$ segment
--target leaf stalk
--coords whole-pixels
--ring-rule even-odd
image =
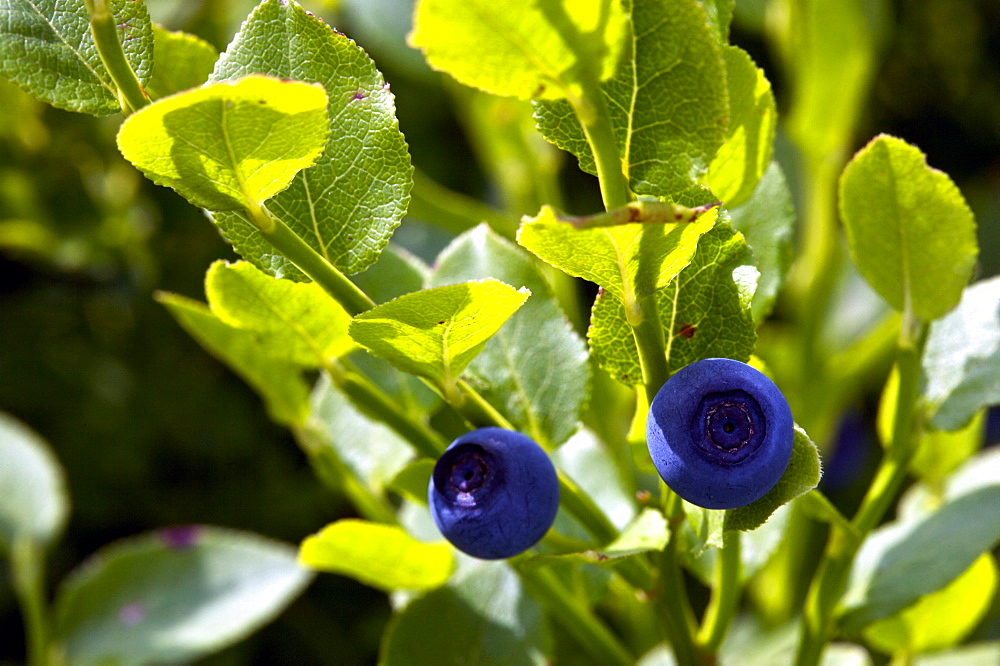
[[[84,0],[90,19],[90,28],[99,54],[106,69],[117,89],[119,101],[123,114],[127,116],[150,103],[150,100],[124,52],[117,30],[115,19],[106,0]]]
[[[716,654],[721,646],[730,625],[738,609],[741,587],[741,533],[737,531],[724,532],[724,543],[718,554],[715,566],[712,596],[705,614],[698,637],[698,643],[704,652]]]
[[[24,621],[27,647],[27,662],[29,666],[45,666],[50,662],[48,655],[49,629],[45,609],[43,573],[44,555],[39,544],[29,538],[16,539],[12,546],[10,556],[10,562],[12,570],[12,583],[21,608]]]
[[[670,541],[660,555],[660,586],[656,601],[657,607],[663,617],[665,629],[673,649],[675,660],[678,664],[692,665],[702,663],[695,641],[695,633],[696,625],[687,592],[678,555],[679,544],[678,529],[684,519],[683,506],[679,496],[668,489],[666,514],[671,527]]]
[[[348,369],[339,361],[333,361],[327,364],[327,371],[335,385],[350,398],[355,405],[369,416],[381,421],[406,440],[422,455],[433,459],[441,455],[447,447],[447,443],[441,435],[422,422],[413,418],[399,405],[379,387],[362,374]]]
[[[796,662],[797,666],[817,666],[833,630],[833,612],[845,589],[853,562],[862,542],[879,523],[903,484],[921,432],[923,415],[918,403],[920,386],[921,360],[929,326],[924,321],[907,325],[911,319],[905,315],[898,342],[896,366],[899,374],[899,386],[893,407],[892,434],[882,461],[857,513],[850,523],[855,532],[849,536],[835,526],[807,596],[802,622]]]
[[[255,209],[246,210],[249,220],[274,247],[333,297],[352,317],[375,307],[375,302],[340,271],[305,242],[282,221],[261,205]]]
[[[584,647],[597,664],[627,664],[634,663],[635,659],[616,636],[609,631],[604,623],[594,616],[588,605],[581,604],[570,594],[551,571],[540,567],[516,566],[515,569],[519,574],[524,585],[552,614],[556,621]]]

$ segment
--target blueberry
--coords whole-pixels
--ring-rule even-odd
[[[730,509],[746,505],[764,496],[782,476],[790,459],[793,442],[793,420],[787,401],[776,385],[762,373],[742,362],[721,358],[709,358],[686,366],[671,377],[658,392],[651,404],[647,421],[647,444],[653,462],[662,478],[672,490],[689,502],[710,509]]]
[[[428,489],[429,503],[433,518],[444,537],[460,550],[480,559],[503,559],[519,554],[538,542],[553,523],[559,505],[559,485],[555,469],[543,449],[530,438],[520,433],[495,427],[476,429],[456,439],[436,463]]]

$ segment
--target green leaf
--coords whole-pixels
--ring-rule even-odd
[[[148,94],[155,99],[199,86],[206,82],[213,69],[219,54],[211,44],[194,35],[179,31],[169,31],[155,24],[153,28],[155,62],[150,80],[146,88]]]
[[[117,89],[101,60],[90,29],[89,17],[84,0],[6,0],[0,8],[0,77],[11,80],[33,96],[58,108],[97,115],[107,115],[121,112]],[[149,15],[145,3],[128,0],[108,0],[126,58],[141,82],[147,83],[152,68],[153,36]]]
[[[511,664],[535,664],[539,666],[547,663],[546,655],[550,649],[544,616],[537,603],[523,589],[518,577],[505,563],[472,561],[462,556],[458,572],[449,583],[414,600],[393,616],[383,637],[379,663],[389,666],[425,666],[429,664],[476,664],[484,666],[507,666]]]
[[[538,2],[501,4],[485,0],[420,0],[416,7],[413,30],[409,37],[409,45],[423,50],[431,67],[450,74],[461,83],[498,95],[540,99],[559,99],[579,93],[580,69],[589,67],[602,81],[613,74],[623,45],[625,14],[620,3],[603,0],[542,0]]]
[[[237,81],[212,84],[159,100],[128,117],[119,130],[118,145],[123,155],[155,183],[173,188],[194,205],[218,211],[252,209],[286,187],[298,171],[312,164],[322,151],[326,134],[326,95],[320,86],[262,76],[250,76]]]
[[[206,273],[206,291],[211,310],[222,321],[230,326],[253,332],[262,351],[272,358],[310,367],[323,367],[328,360],[344,355],[355,348],[347,332],[351,316],[316,283],[300,284],[267,276],[246,261],[233,264],[217,260]]]
[[[299,368],[289,362],[271,358],[262,352],[255,333],[230,326],[213,314],[205,304],[177,295],[160,292],[156,299],[163,303],[182,327],[211,354],[226,364],[256,390],[264,401],[272,419],[283,425],[298,425],[304,423],[309,413],[309,389],[300,375]]]
[[[493,277],[511,285],[527,287],[533,295],[487,343],[483,350],[469,366],[468,375],[485,399],[497,408],[517,428],[547,448],[562,444],[576,429],[589,394],[590,371],[585,345],[561,311],[549,285],[529,255],[482,224],[457,238],[438,256],[431,286],[451,284],[479,278]]]
[[[933,512],[916,512],[880,527],[866,539],[855,561],[848,589],[844,596],[842,624],[849,631],[855,631],[875,621],[891,616],[929,594],[946,586],[970,566],[980,555],[989,551],[1000,541],[1000,521],[995,520],[1000,513],[1000,453],[988,452],[974,458],[949,481],[941,505]]]
[[[840,180],[840,209],[852,255],[863,277],[894,309],[907,310],[926,320],[938,319],[957,304],[975,266],[977,254],[976,230],[972,213],[958,189],[947,175],[928,166],[924,155],[916,148],[897,138],[881,134],[854,157],[845,169]]]
[[[624,528],[618,538],[606,546],[593,550],[557,555],[535,555],[523,561],[524,566],[545,566],[558,562],[563,563],[596,564],[600,566],[611,567],[617,564],[614,560],[646,552],[658,552],[663,550],[670,538],[669,526],[661,511],[646,507],[635,519]]]
[[[624,61],[615,76],[601,86],[613,131],[617,140],[623,168],[633,192],[672,198],[689,189],[708,168],[725,137],[729,111],[726,86],[726,70],[719,44],[709,24],[704,8],[695,0],[631,0],[631,29],[627,37]],[[597,174],[589,145],[569,103],[563,101],[536,105],[538,128],[548,140],[578,156],[582,170]]]
[[[428,501],[428,488],[436,461],[426,458],[422,458],[412,462],[402,469],[389,483],[389,488],[412,502],[425,505]]]
[[[66,653],[68,663],[115,663],[190,662],[239,641],[278,615],[309,584],[313,575],[296,564],[294,548],[253,534],[197,525],[166,528],[153,533],[116,542],[100,550],[65,580],[56,598],[57,637]]]
[[[446,582],[455,569],[453,550],[447,543],[425,544],[415,540],[399,527],[346,518],[330,524],[315,535],[308,537],[302,542],[299,554],[300,563],[317,570],[344,575],[370,586],[386,591],[401,590],[426,590],[438,587]]]
[[[760,274],[752,303],[753,320],[758,324],[763,321],[770,312],[794,256],[793,243],[796,218],[791,195],[785,176],[777,162],[772,162],[748,200],[730,212],[732,226],[744,235],[753,252],[753,262]]]
[[[616,527],[622,529],[632,521],[637,512],[634,489],[628,484],[608,445],[603,442],[589,429],[582,428],[561,446],[550,454],[553,464],[594,501]],[[577,525],[567,512],[561,510],[557,515],[554,527],[559,532],[584,541],[591,541],[589,533]]]
[[[946,649],[959,643],[977,626],[989,607],[997,586],[997,566],[990,554],[983,554],[962,574],[947,586],[918,600],[915,604],[896,615],[876,622],[866,627],[863,632],[865,639],[876,648],[891,654],[905,654],[910,655]]]
[[[736,4],[736,0],[702,0],[702,4],[707,14],[709,23],[713,29],[719,42],[725,45],[728,41],[729,30]]]
[[[777,117],[776,106],[769,81],[746,52],[736,46],[723,46],[723,53],[727,73],[729,108],[729,123],[726,138],[709,166],[705,181],[712,191],[729,209],[738,206],[749,198],[767,168],[771,158]]]
[[[721,223],[700,238],[697,250],[690,264],[671,282],[657,291],[658,310],[665,337],[668,367],[672,373],[697,360],[710,357],[726,357],[746,361],[752,352],[756,338],[750,307],[748,290],[741,282],[749,257],[747,246],[742,237],[727,224]],[[637,385],[643,382],[637,347],[622,304],[604,294],[595,299],[588,337],[592,353],[604,370],[623,383]]]
[[[0,547],[9,553],[17,541],[28,540],[43,545],[51,544],[63,530],[69,513],[69,499],[63,469],[45,441],[23,424],[5,413],[0,412],[0,496]]]
[[[329,133],[324,151],[314,165],[298,174],[289,187],[268,202],[268,208],[309,245],[345,274],[360,272],[375,261],[406,212],[412,180],[412,169],[406,143],[398,128],[393,95],[372,60],[350,39],[334,30],[293,1],[265,0],[252,12],[216,66],[211,80],[233,79],[259,72],[282,78],[321,83],[327,92]],[[283,256],[278,255],[254,227],[237,215],[224,213],[214,217],[225,236],[243,257],[271,275],[305,281],[306,277]]]
[[[967,424],[974,414],[984,407],[1000,403],[1000,276],[974,284],[966,289],[957,308],[931,326],[922,361],[926,385],[924,394],[931,427],[941,430],[956,430]]]
[[[388,361],[403,371],[425,377],[446,387],[452,386],[466,366],[482,349],[486,342],[524,302],[530,293],[527,289],[517,290],[497,280],[487,279],[410,293],[356,316],[348,329],[352,338],[375,355]]]
[[[746,506],[726,511],[724,530],[729,531],[737,530],[746,531],[755,529],[764,523],[774,512],[777,508],[810,491],[818,485],[821,477],[821,467],[818,449],[802,428],[795,426],[792,455],[788,467],[778,483],[762,498]]]
[[[600,555],[609,558],[617,558],[645,552],[663,550],[670,538],[670,530],[662,512],[646,507],[621,533],[619,537],[613,542],[599,551]]]
[[[756,282],[756,270],[749,266],[750,258],[744,237],[722,221],[701,238],[690,266],[686,267],[677,278],[657,292],[658,309],[665,335],[668,366],[673,372],[690,363],[707,357],[727,357],[742,360],[750,359],[756,339],[750,305]]]
[[[724,526],[726,515],[725,511],[706,509],[684,501],[685,520],[684,527],[688,553],[691,558],[702,558],[710,547],[722,548],[724,544]]]
[[[860,535],[850,522],[825,495],[818,491],[804,494],[798,501],[797,505],[802,514],[818,522],[827,523],[853,538],[860,540]]]
[[[307,428],[314,437],[312,447],[327,447],[335,452],[337,458],[363,483],[374,492],[379,493],[403,468],[413,455],[410,445],[390,428],[381,422],[367,416],[357,409],[346,395],[334,386],[324,375],[317,383],[312,398],[312,407]]]
[[[623,302],[633,301],[637,295],[648,294],[665,285],[690,263],[700,237],[714,226],[717,211],[711,209],[690,222],[676,223],[635,223],[582,229],[560,217],[550,206],[544,206],[537,217],[524,219],[517,233],[517,242],[547,263],[571,275],[592,281]]]
[[[627,320],[624,306],[616,299],[599,292],[592,306],[590,325],[587,332],[589,346],[592,357],[603,370],[621,383],[631,386],[640,386],[644,384],[644,380],[637,347],[632,330]],[[639,455],[645,457],[647,452],[640,451]]]
[[[921,480],[933,484],[941,482],[970,458],[983,445],[986,425],[986,411],[979,411],[970,421],[968,425],[959,430],[951,432],[945,431],[927,430],[923,432],[917,451],[911,461],[910,468]]]
[[[1000,640],[994,640],[975,643],[944,652],[924,656],[916,659],[914,663],[918,666],[993,666],[1000,661]]]

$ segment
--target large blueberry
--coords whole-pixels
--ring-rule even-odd
[[[686,366],[673,375],[658,392],[651,404],[647,421],[647,444],[652,460],[660,475],[672,490],[689,502],[710,509],[730,509],[746,505],[762,497],[777,483],[788,465],[793,445],[793,420],[787,401],[776,385],[762,373],[742,362],[721,358],[709,358]]]
[[[543,449],[530,438],[520,433],[495,427],[487,427],[470,432],[456,439],[436,463],[428,489],[429,503],[434,520],[444,537],[464,553],[483,559],[502,559],[519,554],[537,543],[553,523],[559,505],[559,485],[555,469]]]

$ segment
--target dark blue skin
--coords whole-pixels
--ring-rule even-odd
[[[707,509],[732,509],[752,503],[772,489],[787,468],[793,445],[793,419],[786,399],[776,385],[762,373],[742,362],[721,358],[709,358],[686,366],[672,376],[659,391],[651,404],[647,422],[647,445],[654,464],[667,485],[685,500]]]
[[[495,427],[487,427],[470,432],[456,439],[436,463],[428,489],[429,505],[434,520],[444,537],[460,550],[479,559],[503,559],[519,554],[537,543],[553,523],[559,505],[559,485],[555,469],[543,449],[530,438],[517,432]]]

